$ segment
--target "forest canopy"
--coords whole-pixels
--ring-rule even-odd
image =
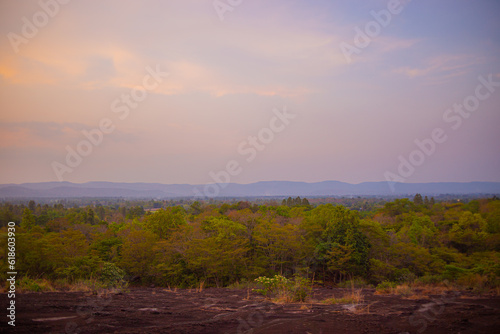
[[[66,207],[62,204],[43,205],[30,201],[27,205],[4,203],[0,206],[0,240],[1,276],[7,272],[7,222],[16,222],[16,267],[19,276],[74,282],[85,279],[103,277],[111,273],[123,273],[125,278],[138,284],[154,284],[162,286],[191,287],[203,282],[208,286],[224,287],[237,282],[249,282],[260,276],[282,275],[288,277],[296,275],[327,284],[336,284],[344,280],[358,278],[375,285],[385,281],[402,282],[419,280],[431,283],[445,280],[468,287],[499,288],[500,270],[500,199],[476,199],[465,203],[454,201],[436,201],[418,194],[412,199],[397,199],[386,203],[370,204],[364,199],[358,199],[354,206],[363,210],[350,209],[338,204],[310,204],[310,200],[298,198],[260,204],[243,201],[232,203],[193,202],[174,205],[154,204],[145,209],[144,203],[107,205],[95,204],[78,207]]]

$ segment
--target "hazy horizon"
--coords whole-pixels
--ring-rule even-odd
[[[216,184],[214,181],[206,183],[195,184],[191,183],[174,183],[152,182],[143,182],[139,181],[135,182],[119,181],[93,180],[91,181],[78,182],[66,181],[50,181],[30,182],[14,183],[16,182],[5,183],[1,183],[0,185],[6,185],[11,184],[15,185],[30,184],[38,184],[55,182],[56,183],[62,183],[66,182],[79,185],[91,183],[101,183],[124,184],[150,184],[173,185],[188,185],[195,186],[211,184]],[[328,182],[337,182],[349,184],[354,185],[359,185],[365,183],[381,183],[388,182],[384,180],[380,181],[365,181],[356,183],[352,182],[347,182],[336,180],[326,180],[309,182],[305,181],[276,180],[275,180],[269,180],[265,181],[258,181],[245,183],[235,182],[229,182],[230,184],[245,185],[250,185],[258,183],[274,182],[295,183],[303,183],[310,184]],[[456,181],[443,182],[439,181],[434,182],[404,182],[404,184],[414,184],[437,183],[459,183],[500,183],[500,181],[462,181],[464,182]]]
[[[0,184],[62,181],[81,183],[96,181],[203,185],[219,181],[243,184],[266,181],[319,182],[333,180],[354,184],[391,180],[411,183],[434,182],[500,182],[500,16],[500,1],[421,1],[373,0],[360,2],[326,1],[201,0],[84,2],[80,0],[0,1],[0,93]]]

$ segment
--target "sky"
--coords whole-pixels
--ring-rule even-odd
[[[99,1],[67,0],[13,1],[1,0],[0,5],[0,104],[0,183],[63,181],[82,183],[90,181],[143,182],[204,184],[215,182],[247,183],[276,180],[314,182],[333,180],[355,183],[371,181],[430,182],[500,181],[500,1],[490,0],[365,0],[361,1],[303,0],[117,0]]]

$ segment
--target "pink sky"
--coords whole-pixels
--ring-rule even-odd
[[[213,183],[210,173],[226,169],[228,161],[238,161],[242,170],[231,177],[231,182],[246,183],[267,180],[315,181],[336,180],[354,183],[385,180],[385,172],[397,173],[401,156],[407,160],[416,149],[415,140],[429,139],[434,128],[443,129],[447,137],[404,181],[409,182],[454,181],[500,181],[500,87],[496,87],[455,129],[444,117],[446,110],[474,95],[481,77],[500,83],[500,5],[492,1],[415,1],[403,1],[384,27],[371,14],[387,10],[389,1],[244,1],[221,14],[214,8],[212,0],[130,1],[71,1],[63,5],[56,0],[36,1],[2,1],[0,5],[0,93],[0,184],[62,180],[74,182],[101,181],[180,183]],[[113,128],[74,167],[67,164],[68,147],[75,152],[103,120],[111,122]],[[249,137],[264,135],[277,110],[285,108],[295,116],[282,130],[273,132],[272,140],[253,147]],[[368,23],[380,28],[367,45],[347,59],[341,48],[342,42],[355,46],[356,29],[364,30]],[[144,82],[155,88],[147,89],[145,97],[125,112],[122,96],[144,89]],[[168,72],[158,83],[147,68]],[[251,162],[240,151],[253,148],[257,154]],[[27,24],[34,24],[36,32],[31,31]]]

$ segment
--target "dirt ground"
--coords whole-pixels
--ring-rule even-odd
[[[467,293],[449,292],[443,295],[422,296],[416,299],[409,299],[398,296],[374,295],[374,290],[363,290],[364,301],[358,305],[328,305],[317,302],[333,296],[340,298],[345,290],[332,288],[315,288],[312,302],[307,303],[281,304],[272,302],[255,293],[242,290],[208,288],[199,293],[194,290],[169,291],[163,288],[130,288],[128,293],[100,296],[77,292],[32,293],[16,295],[16,328],[9,326],[4,315],[0,325],[0,333],[204,333],[299,333],[304,334],[341,333],[498,333],[500,326],[500,296],[476,296]],[[7,308],[7,296],[2,293],[2,310]]]

